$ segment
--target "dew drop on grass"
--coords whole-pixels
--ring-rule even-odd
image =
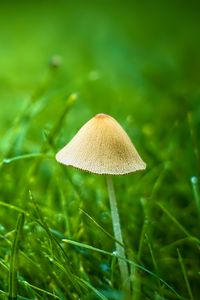
[[[199,179],[195,176],[192,176],[190,179],[192,184],[197,184],[198,180]]]
[[[3,158],[3,163],[7,164],[10,163],[11,160],[9,158],[5,158],[4,160]]]
[[[5,233],[5,228],[1,223],[0,225],[0,233],[3,234]]]

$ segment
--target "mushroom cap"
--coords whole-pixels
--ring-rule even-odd
[[[56,154],[56,160],[65,165],[74,167],[86,171],[98,174],[102,174],[119,175],[126,174],[140,170],[146,169],[146,165],[142,160],[127,134],[115,119],[108,115],[104,114],[98,114],[87,122],[77,133],[67,145]]]

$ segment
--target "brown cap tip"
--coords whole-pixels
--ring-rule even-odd
[[[93,118],[99,119],[106,118],[110,118],[108,117],[112,118],[108,115],[103,113],[100,113],[94,116],[96,117]]]
[[[102,113],[97,115],[85,124],[68,144],[56,154],[56,160],[59,162],[68,166],[72,166],[80,169],[94,173],[101,174],[121,175],[130,173],[138,170],[142,170],[146,168],[146,165],[141,158],[138,153],[127,134],[115,119],[108,115]]]

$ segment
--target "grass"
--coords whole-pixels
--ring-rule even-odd
[[[0,164],[0,299],[15,299],[124,300],[117,260],[105,179],[101,176],[86,173],[59,165],[55,160],[55,153],[66,144],[83,124],[97,113],[102,112],[110,114],[120,122],[130,136],[147,165],[146,171],[114,178],[123,234],[133,293],[131,300],[199,299],[200,287],[199,246],[200,242],[199,227],[199,166],[200,94],[199,83],[200,77],[199,4],[195,2],[177,1],[136,3],[129,1],[122,3],[116,1],[56,2],[19,2],[0,3],[0,119],[1,123]]]

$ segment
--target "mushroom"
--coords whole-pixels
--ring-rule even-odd
[[[123,245],[123,241],[118,210],[112,178],[112,175],[121,175],[145,169],[146,165],[142,160],[127,134],[115,119],[106,114],[100,113],[87,122],[77,133],[67,145],[56,154],[56,160],[65,165],[70,166],[93,173],[106,175],[109,197],[114,234],[116,241],[117,256],[122,257],[118,259],[119,267],[123,284],[127,291],[130,291],[129,273],[126,261],[125,251]]]

